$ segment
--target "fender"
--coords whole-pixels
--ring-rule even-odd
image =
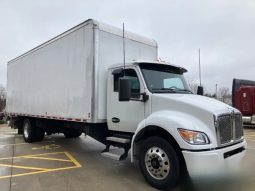
[[[134,162],[134,151],[135,141],[138,135],[150,126],[156,126],[161,128],[168,132],[175,140],[179,145],[180,149],[195,150],[212,148],[217,145],[217,140],[213,137],[216,137],[214,133],[208,125],[207,125],[198,119],[193,116],[188,114],[175,111],[171,111],[165,110],[164,111],[160,111],[152,113],[152,114],[139,123],[134,134],[132,138],[131,147],[131,162]],[[182,139],[178,132],[179,127],[180,128],[191,130],[200,131],[206,133],[210,140],[210,144],[206,145],[193,145],[189,144]]]

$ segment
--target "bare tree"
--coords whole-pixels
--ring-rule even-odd
[[[5,108],[6,102],[6,90],[0,83],[0,111],[1,111]]]
[[[224,102],[228,101],[226,100],[229,96],[229,88],[227,87],[221,87],[219,90],[220,95],[223,102]]]
[[[198,82],[197,83],[194,79],[188,78],[187,82],[188,80],[188,84],[190,88],[193,93],[197,93],[197,89],[199,85]]]

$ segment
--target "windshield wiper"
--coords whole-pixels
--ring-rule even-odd
[[[185,92],[189,92],[189,93],[193,94],[193,92],[187,89],[176,89],[179,91]]]
[[[170,88],[172,89],[168,88],[152,88],[152,91],[155,93],[177,93],[175,90],[175,89]]]
[[[183,92],[187,92],[193,94],[193,92],[187,89],[171,88],[173,87],[169,88],[154,88],[151,90],[155,93],[174,93]]]

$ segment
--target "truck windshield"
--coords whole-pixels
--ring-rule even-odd
[[[147,87],[151,92],[156,93],[192,93],[189,88],[187,84],[183,75],[183,71],[180,68],[172,66],[160,64],[159,64],[140,63],[140,68],[142,72],[147,85]]]

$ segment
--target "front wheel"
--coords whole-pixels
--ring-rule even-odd
[[[180,175],[180,163],[179,158],[175,150],[171,144],[164,139],[160,137],[153,136],[146,139],[144,142],[140,152],[139,161],[140,168],[144,177],[149,184],[158,189],[169,189],[174,187],[177,183],[179,179]]]

